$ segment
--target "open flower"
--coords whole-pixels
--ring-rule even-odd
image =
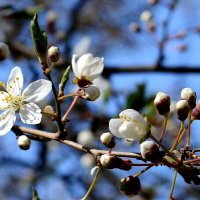
[[[104,66],[103,62],[103,58],[95,57],[93,57],[93,55],[88,53],[83,55],[76,61],[76,55],[73,55],[72,60],[72,67],[77,80],[75,81],[81,87],[86,85],[91,84],[92,81],[98,77],[99,77],[103,70]]]
[[[117,137],[120,138],[125,138],[129,140],[136,140],[141,139],[141,137],[145,135],[147,131],[148,124],[138,112],[132,109],[127,109],[123,111],[119,114],[119,116],[120,118],[115,119],[111,119],[109,122],[109,128],[112,134]]]
[[[14,124],[16,119],[15,112],[19,113],[19,115],[23,123],[30,124],[36,124],[40,123],[42,115],[41,114],[41,110],[36,103],[37,103],[44,99],[48,95],[52,88],[52,85],[50,81],[42,79],[36,81],[27,86],[22,94],[21,93],[23,85],[23,76],[20,67],[14,67],[11,72],[7,82],[7,85],[2,83],[1,84],[5,89],[7,91],[0,91],[0,110],[4,112],[0,116],[0,135],[4,135],[11,129]]]

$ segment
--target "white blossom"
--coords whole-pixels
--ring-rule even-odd
[[[139,140],[145,134],[147,130],[148,124],[138,112],[132,109],[127,109],[123,111],[119,114],[119,117],[121,118],[111,119],[109,122],[109,128],[112,134],[117,137],[120,138],[125,138],[132,141],[133,140]]]
[[[20,67],[14,67],[11,72],[8,79],[7,84],[1,83],[5,90],[0,92],[0,110],[4,112],[0,116],[0,135],[4,135],[11,129],[15,122],[16,118],[15,113],[19,113],[19,115],[23,123],[30,124],[37,124],[41,122],[41,110],[36,103],[41,101],[48,95],[52,88],[52,84],[50,81],[42,79],[36,81],[32,83],[24,89],[22,94],[23,81],[24,82],[22,73]]]
[[[90,81],[92,81],[98,77],[99,77],[103,70],[104,66],[103,62],[103,58],[95,57],[93,57],[93,55],[89,53],[83,55],[76,61],[77,56],[75,55],[73,55],[72,60],[72,66],[75,76],[80,80],[84,79]]]

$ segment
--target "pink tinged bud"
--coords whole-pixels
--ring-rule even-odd
[[[133,32],[137,33],[141,31],[141,29],[138,23],[134,22],[132,22],[129,26],[130,30]]]
[[[48,57],[51,62],[57,62],[59,60],[60,56],[60,51],[58,47],[52,46],[48,49]]]
[[[107,147],[110,148],[114,148],[115,146],[115,139],[113,135],[109,132],[105,132],[107,133],[103,133],[100,138],[101,142]]]
[[[8,45],[2,42],[0,42],[0,61],[2,61],[6,59],[9,55],[9,50]]]
[[[148,2],[150,5],[154,5],[159,1],[157,0],[148,0]]]
[[[152,141],[146,141],[140,144],[140,149],[142,157],[143,158],[146,160],[148,160],[154,162],[159,161],[160,159],[160,154],[159,149],[157,144]]]
[[[176,105],[176,110],[177,118],[182,121],[183,121],[188,117],[189,109],[189,105],[187,100],[181,100],[177,102]]]
[[[200,120],[200,101],[199,101],[196,106],[192,112],[192,119],[195,120]]]
[[[24,150],[28,150],[30,148],[31,142],[31,141],[28,136],[24,135],[22,135],[18,137],[18,145],[20,148],[20,149]]]
[[[81,88],[84,90],[84,94],[81,96],[82,98],[90,101],[94,101],[99,98],[100,94],[100,92],[99,88],[95,85],[90,85],[87,87]]]
[[[132,161],[129,159],[124,159],[126,160],[122,160],[122,164],[120,165],[119,169],[123,170],[128,171],[132,168],[131,163],[132,165]]]
[[[187,100],[190,108],[191,109],[195,108],[196,104],[196,92],[194,91],[190,88],[184,88],[181,92],[181,99],[183,100]]]
[[[154,100],[154,104],[156,107],[160,115],[165,115],[169,113],[170,109],[170,98],[167,94],[160,92],[158,92]]]
[[[132,197],[138,194],[141,190],[141,186],[140,179],[137,177],[129,176],[120,180],[120,183],[119,187],[121,192],[125,195],[129,197]]]
[[[102,155],[100,158],[100,162],[103,167],[110,169],[118,168],[120,167],[122,163],[122,159],[116,156],[113,156],[106,154]]]

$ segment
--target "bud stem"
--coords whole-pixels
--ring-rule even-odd
[[[87,199],[92,191],[97,181],[100,174],[101,168],[99,165],[95,176],[92,183],[89,188],[87,192],[83,198],[80,200],[87,200]]]
[[[181,121],[181,123],[180,127],[179,132],[173,145],[170,150],[171,153],[174,149],[176,149],[177,145],[179,144],[179,140],[182,134],[184,126],[184,121]]]
[[[71,112],[77,101],[79,97],[80,96],[76,96],[71,104],[69,108],[64,115],[62,119],[62,122],[65,122],[69,113]]]
[[[171,189],[170,194],[170,198],[168,199],[173,199],[173,193],[176,181],[177,173],[177,169],[175,169],[174,172],[174,176]]]
[[[191,126],[192,120],[191,121],[192,110],[190,110],[188,116],[188,134],[187,141],[185,147],[186,148],[188,148],[189,150],[190,144],[191,130]]]
[[[137,173],[132,177],[138,177],[139,176],[148,170],[152,167],[154,166],[152,165],[150,166],[149,166]]]
[[[166,133],[166,128],[168,119],[168,115],[169,114],[165,115],[165,118],[163,127],[160,139],[160,143],[162,143],[164,137],[165,131]],[[159,146],[160,146],[160,145],[159,144]]]

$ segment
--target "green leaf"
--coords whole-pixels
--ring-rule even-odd
[[[32,188],[32,200],[40,200],[40,199],[37,192],[35,188]]]
[[[59,96],[62,95],[66,84],[69,79],[69,77],[71,70],[71,66],[68,66],[62,77],[61,81],[59,85]]]
[[[47,36],[45,32],[40,29],[38,22],[38,18],[37,14],[35,14],[31,22],[30,27],[32,37],[34,44],[34,48],[37,56],[38,56],[40,63],[46,63],[46,59],[47,45]]]

